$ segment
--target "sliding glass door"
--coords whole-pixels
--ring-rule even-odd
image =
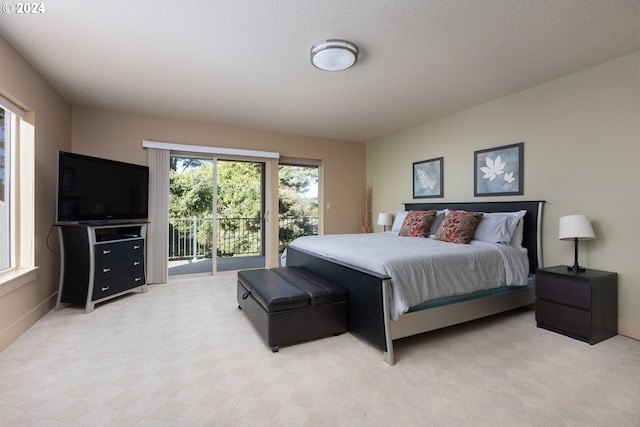
[[[258,162],[174,155],[170,161],[169,230],[169,275],[209,273],[265,266],[264,181],[264,163]]]
[[[315,165],[302,165],[291,162],[289,163],[281,163],[279,167],[279,210],[278,214],[279,254],[297,237],[308,235],[317,235],[319,231],[319,212],[318,207],[319,167]]]

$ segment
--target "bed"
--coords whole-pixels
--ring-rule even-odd
[[[395,365],[394,340],[430,331],[533,304],[535,299],[534,278],[532,274],[525,286],[503,286],[494,289],[474,291],[467,294],[434,299],[410,307],[408,312],[399,315],[392,299],[394,278],[389,275],[330,256],[324,255],[299,247],[295,243],[286,248],[286,266],[299,266],[347,288],[349,292],[348,330],[380,349],[386,362],[390,365]],[[513,201],[509,202],[427,203],[405,203],[405,210],[421,211],[446,209],[479,212],[509,212],[524,211],[522,238],[522,247],[526,249],[526,259],[529,273],[535,273],[536,269],[542,266],[541,235],[543,201]]]

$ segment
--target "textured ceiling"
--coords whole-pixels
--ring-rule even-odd
[[[215,122],[255,129],[365,142],[640,50],[640,0],[396,0],[191,0],[187,2],[168,0],[94,1],[60,0],[44,2],[44,14],[0,13],[0,34],[74,106],[88,107]],[[310,65],[309,50],[314,43],[327,38],[344,38],[359,45],[361,60],[351,69],[340,72],[323,72]]]

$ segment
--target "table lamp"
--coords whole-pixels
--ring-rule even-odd
[[[568,266],[567,269],[575,273],[585,271],[585,268],[579,266],[578,259],[578,242],[581,240],[592,240],[596,238],[589,219],[586,215],[571,215],[567,216],[559,217],[559,240],[573,240],[575,246],[574,251],[575,255],[574,266]]]
[[[392,220],[392,214],[390,213],[379,213],[378,220],[378,225],[382,225],[384,226],[384,230],[386,233],[386,226],[391,226],[393,221]]]

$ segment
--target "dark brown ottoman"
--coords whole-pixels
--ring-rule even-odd
[[[347,315],[347,291],[338,285],[299,267],[282,267],[270,269],[243,270],[238,272],[237,293],[237,300],[239,307],[247,316],[263,339],[273,352],[277,352],[281,346],[331,335],[337,335],[346,331]]]

